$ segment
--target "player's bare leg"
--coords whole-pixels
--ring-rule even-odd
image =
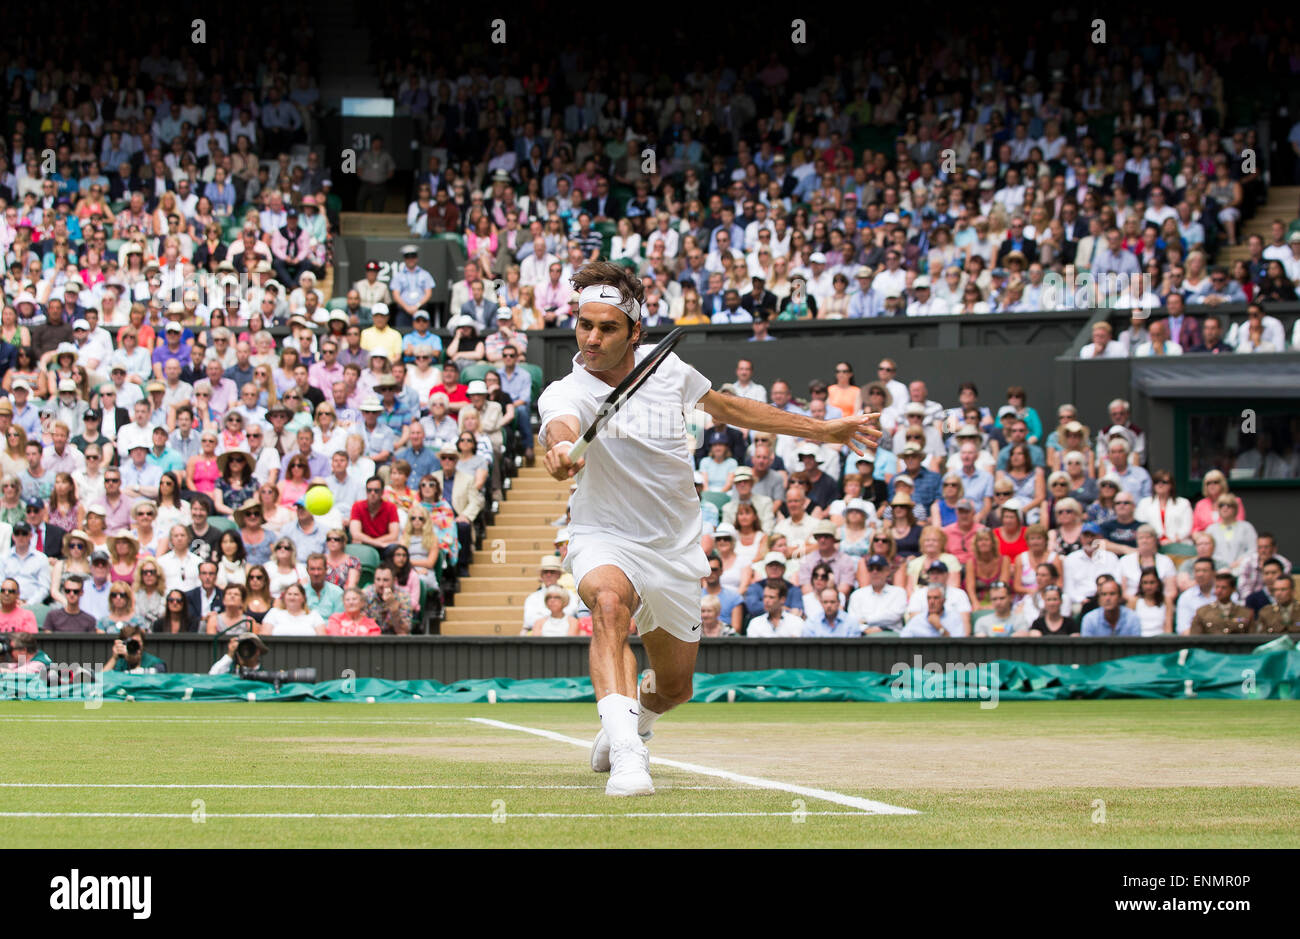
[[[598,702],[609,693],[635,697],[636,681],[636,664],[635,655],[627,642],[632,611],[639,602],[635,589],[622,571],[614,565],[603,565],[589,572],[578,587],[579,594],[590,611],[593,619],[592,641],[589,656],[589,664],[595,697]]]
[[[650,668],[639,690],[641,713],[638,723],[638,731],[643,740],[648,740],[651,735],[654,721],[671,709],[690,700],[693,692],[693,675],[699,644],[681,640],[662,629],[655,629],[641,637],[647,652]]]
[[[648,795],[654,792],[648,772],[648,755],[639,734],[640,707],[637,702],[635,658],[627,642],[632,612],[639,603],[636,591],[622,570],[612,565],[604,565],[591,570],[578,586],[578,592],[592,613],[593,631],[589,657],[592,682],[602,726],[593,748],[592,769],[611,771],[606,793],[612,795]]]

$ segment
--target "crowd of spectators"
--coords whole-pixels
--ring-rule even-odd
[[[1170,471],[1146,467],[1146,437],[1122,398],[1111,401],[1106,415],[1083,415],[1070,403],[1058,407],[1055,426],[1046,425],[1020,386],[1006,388],[1005,403],[985,401],[974,383],[960,383],[955,399],[937,400],[923,381],[902,382],[895,359],[878,361],[875,380],[858,382],[850,362],[836,363],[834,382],[812,381],[806,398],[796,400],[787,381],[760,382],[750,361],[741,359],[727,391],[821,420],[868,410],[882,413],[883,444],[873,453],[861,457],[844,447],[700,422],[696,483],[712,573],[704,579],[701,616],[706,636],[814,637],[871,635],[1000,637],[1069,634],[1103,636],[1300,631],[1300,608],[1292,603],[1290,561],[1277,552],[1276,536],[1246,520],[1246,506],[1217,470],[1207,474],[1196,504],[1177,494]]]
[[[476,356],[453,343],[444,369],[442,341],[404,303],[400,285],[361,281],[367,302],[331,308],[320,286],[336,221],[330,169],[308,145],[321,114],[310,28],[303,18],[277,11],[260,22],[294,28],[292,41],[257,41],[261,56],[153,42],[144,56],[71,68],[51,54],[4,55],[6,133],[0,143],[0,253],[4,254],[3,307],[0,313],[0,631],[105,632],[128,638],[125,631],[343,635],[408,634],[422,626],[423,600],[436,599],[467,570],[478,518],[500,487],[516,423],[527,428],[531,380],[514,362],[523,352],[489,343],[502,370],[466,384],[459,374]],[[334,506],[322,516],[306,510],[308,488],[327,487]],[[411,325],[406,335],[388,325],[387,299]]]
[[[482,378],[463,382],[454,338],[444,358],[441,340],[425,332],[427,312],[418,310],[415,330],[404,336],[388,325],[385,305],[377,301],[366,328],[345,310],[332,311],[323,327],[294,312],[289,336],[277,342],[239,315],[170,309],[165,328],[150,332],[127,325],[112,333],[100,326],[93,308],[74,310],[71,326],[61,320],[59,307],[19,304],[32,321],[25,345],[0,341],[0,435],[0,576],[9,578],[0,594],[0,631],[29,631],[40,625],[51,632],[118,631],[125,623],[156,631],[224,633],[245,628],[267,634],[408,634],[421,625],[423,611],[466,573],[487,500],[502,497],[502,478],[528,456],[515,426],[527,427],[532,378],[520,366],[521,349],[509,344]],[[327,488],[333,506],[321,515],[308,510],[309,488]],[[363,565],[369,551],[377,553],[372,583]],[[31,345],[54,345],[48,356],[36,357]],[[72,341],[48,341],[51,331],[69,332]],[[306,292],[307,308],[320,300]]]
[[[1223,65],[1270,41],[1259,33],[1205,37],[1158,31],[1139,44],[1041,43],[1030,32],[1019,56],[963,57],[969,42],[954,33],[925,56],[857,51],[818,71],[774,52],[741,62],[683,62],[681,71],[643,67],[635,53],[613,74],[566,45],[549,61],[526,68],[454,68],[427,55],[385,61],[384,86],[418,127],[429,161],[417,172],[405,222],[414,237],[461,235],[473,263],[451,308],[460,313],[472,284],[482,279],[488,301],[511,311],[514,329],[568,324],[568,274],[598,253],[636,269],[646,285],[645,322],[677,324],[1033,311],[1101,307],[1132,309],[1141,322],[1119,346],[1097,345],[1101,354],[1173,354],[1201,349],[1200,315],[1222,304],[1292,300],[1300,280],[1300,215],[1273,223],[1271,240],[1251,237],[1251,256],[1228,269],[1215,266],[1223,246],[1240,243],[1243,225],[1265,199],[1264,151],[1254,127],[1232,120]],[[1206,351],[1282,351],[1300,338],[1220,322],[1221,341]],[[1168,315],[1168,336],[1147,330]]]
[[[272,41],[256,62],[245,51],[226,57],[202,44],[155,41],[133,59],[66,60],[33,48],[29,54],[3,55],[5,132],[0,142],[0,252],[3,256],[3,339],[35,355],[22,369],[38,383],[32,397],[52,397],[43,368],[62,357],[57,346],[75,341],[76,323],[86,321],[105,377],[112,346],[107,330],[130,326],[136,334],[123,356],[149,358],[171,317],[191,326],[239,328],[255,345],[270,339],[258,334],[300,312],[320,324],[326,297],[303,301],[330,265],[330,238],[338,222],[330,169],[311,145],[321,114],[309,31],[293,49]],[[186,350],[195,336],[186,330],[183,345]],[[60,377],[75,377],[60,366]]]
[[[630,50],[617,66],[564,40],[549,59],[435,57],[434,29],[395,10],[416,53],[384,51],[379,76],[430,156],[414,175],[406,222],[412,238],[456,236],[467,250],[442,336],[433,330],[435,284],[411,244],[390,281],[374,260],[334,310],[316,283],[328,267],[338,208],[332,168],[310,144],[321,115],[309,16],[269,13],[297,46],[262,35],[245,49],[152,46],[142,58],[68,67],[49,55],[4,55],[6,133],[0,141],[0,251],[4,252],[0,419],[0,628],[29,630],[42,606],[47,629],[363,634],[410,632],[422,589],[466,573],[479,525],[515,458],[532,460],[527,330],[574,325],[572,273],[602,255],[634,268],[647,288],[642,324],[751,323],[756,342],[778,321],[1112,307],[1132,310],[1132,325],[1117,337],[1101,322],[1084,356],[1281,351],[1289,341],[1264,304],[1293,300],[1300,277],[1300,220],[1278,220],[1229,271],[1215,264],[1265,198],[1266,151],[1229,105],[1230,68],[1265,53],[1269,69],[1296,72],[1263,25],[1202,35],[1115,29],[1112,43],[1069,42],[1032,30],[1000,47],[954,29],[927,52],[858,48],[815,62],[777,53],[703,63],[683,49]],[[1289,569],[1215,473],[1195,507],[1176,497],[1169,473],[1145,469],[1145,438],[1120,400],[1104,415],[1080,415],[1064,404],[1050,428],[1014,386],[995,408],[967,384],[943,405],[881,361],[877,382],[859,383],[846,362],[805,397],[741,362],[731,391],[824,419],[864,407],[884,412],[885,441],[869,460],[837,448],[698,424],[697,482],[714,573],[704,581],[706,635],[1119,633],[1263,629]],[[531,597],[522,628],[539,636],[584,630],[581,602],[561,576]],[[378,137],[359,160],[360,207],[381,207],[394,162]],[[383,552],[373,583],[361,590],[357,544]],[[329,487],[336,507],[317,518],[303,504],[310,485]],[[1196,556],[1174,572],[1160,546],[1194,539]],[[1208,308],[1243,303],[1249,318],[1231,327]]]

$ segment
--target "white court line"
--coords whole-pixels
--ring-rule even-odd
[[[404,791],[417,790],[603,790],[605,785],[535,785],[513,784],[275,784],[249,783],[73,783],[33,782],[0,782],[0,788],[31,789],[174,789],[183,790],[199,789],[222,790],[386,790]],[[699,786],[675,785],[659,787],[664,790],[670,789],[704,791],[736,791],[739,786]]]
[[[364,724],[422,726],[458,726],[460,721],[434,721],[415,719],[307,719],[260,717],[244,717],[234,716],[226,718],[172,717],[119,717],[115,715],[92,718],[45,717],[39,714],[19,717],[0,717],[0,722],[22,722],[49,723],[53,722],[102,723],[110,720],[114,723],[185,723],[206,724],[257,723],[270,724],[336,724],[341,725]]]
[[[526,818],[549,819],[694,818],[779,817],[787,818],[809,816],[868,816],[879,813],[855,811],[757,812],[642,812],[620,813],[515,813],[511,812],[491,813],[221,813],[204,812],[204,819],[433,819],[519,819]],[[59,812],[0,812],[0,818],[95,818],[182,819],[192,822],[195,813]]]
[[[759,788],[783,791],[862,810],[862,814],[879,814],[898,815],[921,814],[915,810],[826,790],[787,783],[659,757],[651,756],[649,762],[699,774],[717,777]],[[504,729],[518,731],[578,746],[590,750],[591,742],[578,739],[554,732],[483,718],[467,718],[467,720]]]

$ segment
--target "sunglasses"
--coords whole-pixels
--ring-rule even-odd
[[[184,603],[184,598],[169,598],[167,601],[168,604],[179,604]]]
[[[250,581],[254,579],[261,580],[265,580],[266,576],[262,574],[251,574],[247,577]]]
[[[326,540],[329,541],[342,542],[345,540],[341,537],[337,536],[327,536]]]

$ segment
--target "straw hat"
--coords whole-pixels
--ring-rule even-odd
[[[254,467],[254,463],[250,453],[242,449],[238,449],[227,451],[218,456],[217,460],[219,471],[224,477],[228,463],[231,457],[238,455],[242,457],[245,461],[250,470]]]
[[[138,552],[141,546],[139,538],[135,534],[128,530],[123,529],[110,534],[107,541],[112,556],[115,557],[116,553],[117,542],[122,541],[128,541],[133,544]]]
[[[874,381],[867,384],[863,391],[864,398],[874,388],[879,388],[883,394],[885,407],[891,407],[893,402],[892,394],[887,385],[878,381]]]
[[[63,541],[65,545],[70,541],[75,540],[83,542],[89,550],[92,543],[87,533],[80,529],[74,529],[65,535]]]
[[[255,498],[251,498],[234,511],[233,516],[236,525],[242,528],[248,512],[253,511],[262,512],[263,510],[259,500]]]

